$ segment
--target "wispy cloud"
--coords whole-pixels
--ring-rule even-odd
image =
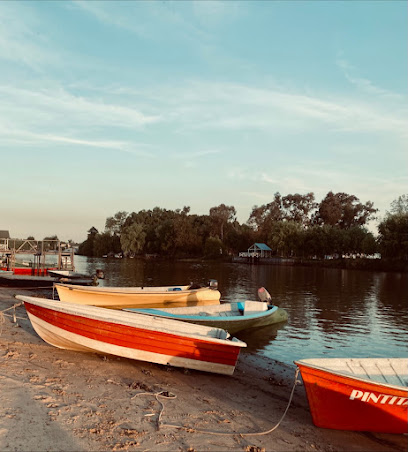
[[[48,145],[55,143],[77,145],[88,147],[97,147],[133,153],[139,155],[152,156],[152,151],[145,145],[139,145],[135,139],[130,140],[115,140],[108,137],[117,135],[120,131],[127,130],[131,133],[161,120],[160,116],[156,115],[144,114],[136,108],[124,104],[110,103],[79,95],[75,95],[61,88],[56,87],[47,89],[19,88],[3,84],[0,88],[0,132],[3,143],[7,142],[11,144],[37,145],[41,143]]]
[[[161,87],[154,94],[161,97],[168,118],[176,120],[180,131],[203,129],[246,130],[250,129],[267,131],[286,130],[311,130],[323,127],[339,131],[377,132],[389,132],[406,138],[408,134],[406,123],[408,119],[408,110],[402,102],[392,110],[385,105],[382,107],[377,104],[349,98],[318,95],[306,95],[301,92],[285,92],[273,87],[255,87],[246,85],[194,81],[181,86],[173,86],[169,89]]]
[[[336,61],[337,66],[341,69],[345,77],[351,84],[355,86],[359,89],[370,94],[384,98],[385,97],[391,99],[399,100],[403,100],[403,96],[389,90],[376,86],[373,82],[366,78],[355,75],[358,71],[352,64],[343,57],[339,55]]]
[[[205,39],[210,36],[200,27],[194,24],[193,17],[191,14],[189,3],[175,1],[155,2],[129,2],[119,5],[114,2],[102,2],[76,1],[74,5],[94,17],[103,24],[107,25],[136,34],[141,38],[154,41],[158,41],[168,38],[170,30],[173,36],[182,36],[185,40],[190,41],[198,39]]]
[[[194,168],[202,164],[202,160],[209,156],[220,154],[221,151],[216,149],[208,149],[204,150],[189,152],[175,153],[172,157],[178,160],[182,160],[185,168]]]
[[[11,61],[20,66],[26,66],[37,73],[43,71],[43,67],[62,61],[57,53],[48,50],[50,43],[44,31],[42,22],[37,16],[34,10],[27,4],[0,2],[0,59]]]
[[[63,145],[76,145],[80,147],[94,148],[99,150],[103,149],[128,153],[149,158],[155,158],[155,153],[151,151],[151,146],[144,143],[138,143],[127,141],[103,140],[95,140],[80,138],[73,136],[68,136],[42,133],[35,133],[25,130],[14,130],[5,129],[0,127],[0,134],[2,138],[2,142],[4,146],[9,145],[13,146],[16,145],[20,147],[24,146],[29,147],[35,147],[51,145],[57,143]]]

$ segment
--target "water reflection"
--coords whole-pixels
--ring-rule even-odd
[[[236,333],[234,336],[238,338],[247,343],[247,347],[241,351],[243,353],[254,353],[259,352],[264,349],[274,341],[277,337],[278,331],[284,329],[287,322],[280,322],[282,323],[265,326],[258,328],[254,328]]]
[[[98,267],[103,269],[107,278],[101,284],[116,286],[154,286],[203,282],[217,278],[223,301],[257,300],[257,288],[264,286],[270,293],[275,304],[287,310],[290,320],[280,328],[268,327],[244,333],[248,344],[247,352],[264,354],[285,362],[291,362],[295,359],[313,357],[383,357],[392,356],[399,357],[407,355],[408,310],[408,275],[399,273],[380,273],[318,268],[233,264],[152,262],[145,262],[134,259],[87,259],[77,255],[77,270],[93,274]]]

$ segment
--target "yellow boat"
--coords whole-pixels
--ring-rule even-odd
[[[135,308],[164,308],[219,304],[220,297],[220,293],[216,288],[216,283],[212,280],[207,287],[199,287],[195,285],[152,287],[107,287],[81,286],[66,284],[54,284],[61,301],[85,305],[90,305],[114,309]]]

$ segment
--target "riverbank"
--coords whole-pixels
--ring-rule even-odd
[[[349,258],[335,259],[311,259],[289,258],[259,258],[253,259],[242,257],[234,257],[230,260],[234,263],[243,263],[253,265],[261,264],[264,265],[274,265],[299,266],[325,268],[332,268],[352,270],[374,271],[395,272],[408,272],[408,261],[385,259]]]
[[[242,353],[233,376],[224,376],[93,354],[85,354],[58,349],[43,342],[32,329],[23,306],[16,307],[16,324],[11,317],[4,317],[0,325],[0,451],[103,451],[108,450],[179,451],[245,451],[249,452],[272,451],[406,451],[408,436],[337,431],[315,428],[312,422],[303,385],[296,386],[292,403],[280,426],[273,432],[263,435],[242,435],[267,431],[277,424],[285,410],[293,386],[295,367],[263,357]],[[32,291],[0,288],[0,312],[18,302],[13,297],[15,293],[34,295]],[[154,396],[159,393],[168,397]]]

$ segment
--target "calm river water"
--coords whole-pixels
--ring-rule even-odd
[[[324,357],[406,357],[408,353],[408,273],[389,273],[317,268],[264,265],[164,262],[146,262],[135,259],[101,259],[76,256],[76,271],[94,273],[96,269],[104,269],[106,279],[100,285],[113,286],[153,286],[187,284],[191,282],[205,282],[211,279],[217,279],[223,301],[257,300],[257,289],[263,285],[269,292],[275,304],[287,310],[290,319],[286,323],[243,332],[236,336],[248,343],[248,348],[243,353],[260,354],[290,364],[296,359]]]

